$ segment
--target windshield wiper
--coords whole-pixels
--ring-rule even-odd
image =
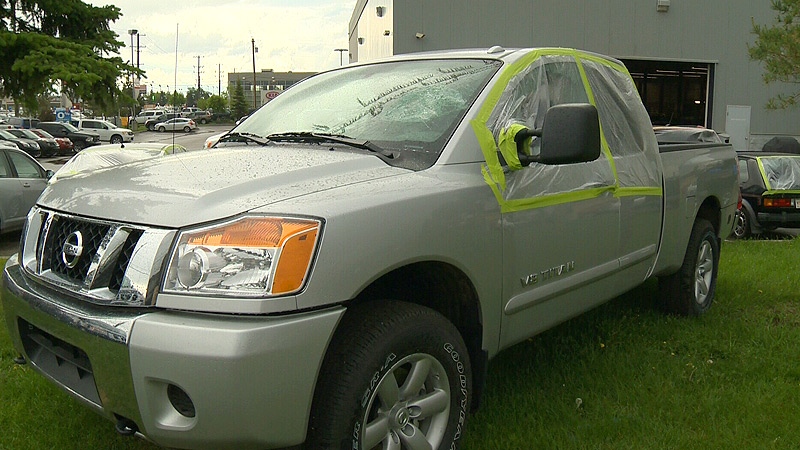
[[[395,155],[391,152],[380,147],[368,140],[359,140],[343,135],[325,133],[305,132],[288,132],[267,135],[267,139],[274,142],[285,142],[289,141],[296,142],[331,142],[338,143],[370,151],[378,154],[388,159],[394,159]]]
[[[269,145],[270,140],[268,139],[252,133],[242,132],[231,132],[221,137],[218,142],[227,142],[231,141],[236,142],[253,142],[263,146]]]

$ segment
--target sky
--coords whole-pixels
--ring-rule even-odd
[[[124,45],[118,50],[124,62],[132,60],[130,29],[139,30],[139,67],[147,72],[142,82],[155,90],[175,90],[185,93],[189,87],[197,87],[199,55],[200,83],[202,89],[217,94],[219,78],[224,93],[228,72],[252,72],[253,63],[251,38],[255,40],[256,54],[256,70],[271,69],[277,72],[316,72],[340,66],[340,53],[333,49],[348,47],[348,24],[357,0],[83,0],[95,6],[114,5],[121,9],[121,17],[109,25]]]

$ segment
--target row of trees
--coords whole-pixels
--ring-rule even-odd
[[[185,95],[176,91],[171,93],[163,91],[154,92],[138,97],[140,111],[146,105],[169,105],[180,106],[184,105],[189,106],[195,106],[205,110],[222,111],[226,110],[228,101],[225,96],[215,95],[201,89],[189,88]]]
[[[117,6],[94,7],[79,0],[0,0],[0,96],[12,97],[18,110],[21,105],[28,111],[49,111],[48,97],[60,92],[72,99],[81,99],[84,105],[96,114],[116,115],[120,108],[127,109],[137,104],[132,95],[130,79],[143,76],[143,72],[116,55],[123,44],[109,24],[119,19],[121,12]],[[146,98],[137,99],[141,102],[182,105],[187,104],[220,111],[227,109],[227,99],[191,88],[185,96],[176,92],[152,94]]]
[[[130,74],[141,75],[140,71],[117,56],[109,56],[117,53],[122,44],[108,25],[120,17],[120,9],[114,6],[95,7],[78,0],[0,0],[0,62],[0,94],[14,99],[15,103],[31,111],[38,110],[38,99],[60,91],[72,98],[80,98],[97,110],[104,112],[115,111],[123,97],[117,83],[121,78]]]

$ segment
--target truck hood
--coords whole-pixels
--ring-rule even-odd
[[[392,168],[373,155],[328,150],[318,146],[281,145],[266,147],[230,147],[164,155],[74,174],[51,183],[43,192],[38,203],[42,206],[73,214],[129,223],[176,228],[225,218],[288,199],[365,181],[408,173],[407,169]]]

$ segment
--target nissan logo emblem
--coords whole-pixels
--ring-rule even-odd
[[[62,247],[62,254],[61,254],[63,263],[70,269],[76,266],[83,252],[83,238],[80,231],[75,231],[68,236]]]

